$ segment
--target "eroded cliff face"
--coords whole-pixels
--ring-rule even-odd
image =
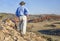
[[[6,19],[4,22],[0,21],[0,25],[1,23],[0,28],[0,41],[46,41],[43,37],[36,35],[36,33],[31,32],[27,32],[25,36],[22,37],[20,32],[19,32],[15,29],[14,29],[16,24],[11,20],[10,19]]]

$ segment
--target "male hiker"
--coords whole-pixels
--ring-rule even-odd
[[[21,5],[17,8],[16,12],[16,16],[19,17],[20,21],[21,21],[17,28],[19,32],[20,30],[22,34],[26,34],[26,32],[27,20],[28,13],[29,13],[27,8],[23,5],[25,5],[25,3],[26,2],[22,1],[18,4]]]

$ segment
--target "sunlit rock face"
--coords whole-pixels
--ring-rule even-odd
[[[14,23],[11,19],[7,19],[3,22],[0,22],[1,26],[0,24],[0,41],[47,41],[45,39],[40,36],[39,36],[32,32],[27,32],[26,35],[25,35],[22,37],[20,32],[19,32],[15,29],[14,28],[16,24],[15,24],[17,21]]]

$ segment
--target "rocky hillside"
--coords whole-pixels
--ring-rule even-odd
[[[27,21],[30,22],[34,22],[34,23],[39,22],[48,21],[52,21],[50,20],[54,21],[52,20],[58,20],[59,22],[60,18],[60,15],[50,14],[51,15],[45,14],[47,15],[30,15],[30,20]]]
[[[20,32],[17,31],[16,26],[18,24],[19,20],[15,15],[11,14],[6,14],[2,13],[1,15],[0,13],[0,41],[47,41],[45,37],[44,39],[42,36],[35,34],[37,33],[31,32],[27,32],[26,35],[22,37]],[[30,17],[29,15],[28,22],[32,22],[36,23],[37,22],[41,22],[46,20],[50,21],[48,20],[60,20],[60,16],[56,15],[31,15]],[[32,25],[32,27],[33,27],[33,26]]]
[[[0,21],[0,25],[1,23],[0,28],[0,41],[47,41],[42,37],[40,36],[35,33],[31,32],[27,32],[25,36],[22,37],[20,32],[17,31],[15,25],[16,25],[12,20],[8,19],[7,19],[3,21]]]

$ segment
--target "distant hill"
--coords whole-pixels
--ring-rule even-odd
[[[7,13],[0,13],[0,19],[5,20],[3,19],[12,18],[17,17],[13,14]]]
[[[28,22],[41,22],[46,20],[50,21],[48,20],[60,20],[60,15],[52,14],[42,14],[40,15],[29,15],[28,20]],[[4,20],[4,19],[8,18],[12,18],[12,20],[15,16],[16,18],[16,15],[11,13],[0,13],[0,19]]]
[[[28,22],[40,22],[48,20],[47,21],[59,20],[60,20],[60,15],[50,14],[44,14],[40,15],[30,15],[30,21]]]

